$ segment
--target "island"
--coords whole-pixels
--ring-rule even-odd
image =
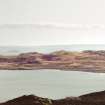
[[[0,70],[36,70],[43,69],[41,70],[48,69],[59,70],[76,71],[94,72],[104,73],[105,71],[105,51],[103,50],[94,51],[90,50],[80,51],[71,51],[59,50],[61,51],[57,51],[47,54],[40,53],[36,52],[33,52],[21,53],[17,55],[0,55]]]
[[[59,99],[55,100],[47,98],[44,98],[33,95],[26,95],[10,100],[6,102],[0,103],[0,105],[105,105],[105,91],[100,91],[102,92],[96,92],[84,95],[83,95],[76,97],[67,97],[63,99]]]

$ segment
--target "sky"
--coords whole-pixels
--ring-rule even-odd
[[[0,0],[0,45],[9,46],[14,46],[16,45],[21,46],[42,45],[56,45],[81,44],[105,44],[105,12],[104,14],[105,8],[105,0]]]

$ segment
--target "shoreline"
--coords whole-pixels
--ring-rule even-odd
[[[65,71],[70,72],[68,71],[74,72],[72,71],[77,72],[83,72],[87,73],[85,72],[90,73],[100,73],[98,74],[103,73],[105,73],[105,70],[90,70],[82,69],[84,70],[80,69],[78,70],[72,69],[63,69],[59,68],[61,69],[57,68],[59,69],[55,68],[36,68],[32,69],[34,68],[30,69],[23,68],[21,69],[18,68],[14,69],[7,69],[9,68],[1,69],[0,67],[0,71],[63,71],[67,72]]]

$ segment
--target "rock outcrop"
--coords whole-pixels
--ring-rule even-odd
[[[43,98],[32,95],[25,96],[25,95],[18,98],[16,98],[12,100],[8,101],[4,103],[1,103],[0,105],[105,105],[105,91],[101,91],[103,92],[89,93],[91,94],[84,95],[77,97],[68,97],[64,99],[54,100],[46,98]]]

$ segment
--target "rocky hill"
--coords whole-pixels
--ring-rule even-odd
[[[98,92],[85,95],[84,95],[77,97],[68,97],[64,99],[54,100],[51,99],[38,97],[33,95],[23,96],[22,96],[18,98],[16,98],[12,100],[8,101],[4,103],[1,103],[0,105],[105,105],[105,91],[101,91],[103,92]]]
[[[52,69],[69,70],[83,71],[100,72],[105,72],[105,51],[102,50],[98,51],[91,51],[87,50],[87,51],[76,52],[64,51],[63,50],[59,51],[53,52],[49,54],[44,54],[36,52],[23,53],[16,56],[6,56],[0,55],[0,69],[17,70],[28,70],[45,69]]]

